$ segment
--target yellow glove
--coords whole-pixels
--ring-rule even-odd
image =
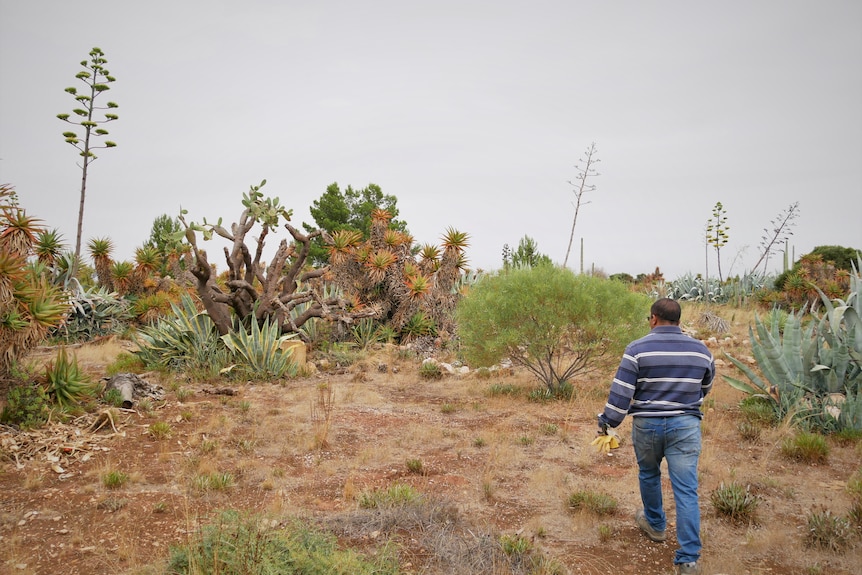
[[[606,435],[599,435],[592,441],[590,445],[596,446],[597,451],[601,453],[609,454],[610,450],[618,448],[620,444],[618,437],[615,431],[609,428]]]

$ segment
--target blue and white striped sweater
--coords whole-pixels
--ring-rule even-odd
[[[702,416],[700,408],[704,397],[710,392],[715,374],[715,367],[712,355],[703,343],[682,333],[678,326],[658,325],[645,337],[628,344],[612,384],[608,400],[600,419],[612,427],[617,427],[628,413],[634,417],[662,417],[682,415]]]

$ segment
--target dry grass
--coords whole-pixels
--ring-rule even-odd
[[[570,573],[597,574],[640,557],[639,574],[669,573],[673,544],[655,546],[644,540],[630,519],[639,505],[636,465],[630,443],[630,418],[619,431],[623,446],[606,457],[589,446],[618,358],[604,358],[593,372],[576,378],[571,402],[530,403],[525,396],[538,385],[527,373],[488,374],[427,380],[418,377],[418,362],[387,347],[344,374],[322,373],[276,385],[233,385],[240,395],[225,399],[202,392],[202,384],[182,384],[194,392],[181,406],[172,400],[151,417],[137,416],[127,425],[129,446],[118,440],[110,457],[134,454],[142,442],[156,445],[140,459],[129,458],[122,469],[130,473],[143,469],[144,479],[135,485],[133,502],[111,515],[148,526],[165,543],[204,520],[211,510],[224,507],[259,511],[273,517],[317,517],[339,531],[345,542],[367,549],[387,536],[381,522],[404,526],[410,536],[398,540],[414,570],[426,573],[506,573],[507,558],[491,552],[494,532],[509,535],[512,546],[522,537],[568,567]],[[827,502],[836,514],[850,508],[852,497],[845,485],[859,468],[862,446],[834,444],[827,465],[812,467],[782,457],[780,446],[794,431],[786,421],[775,427],[761,426],[757,441],[744,439],[739,433],[741,394],[718,378],[706,410],[700,469],[705,563],[708,573],[819,573],[828,565],[833,572],[846,575],[860,562],[860,545],[840,555],[821,549],[804,549],[800,534],[805,528],[805,516],[814,505]],[[735,525],[711,511],[708,494],[722,484],[732,482],[747,486],[765,502],[758,510],[757,526]],[[356,514],[359,495],[404,481],[428,497],[425,508]],[[749,355],[747,327],[754,313],[737,310],[718,310],[731,327],[731,337],[718,337],[709,345],[720,363],[726,351],[741,359]],[[578,490],[613,494],[618,501],[618,513],[603,517],[569,511],[566,496]],[[109,567],[117,573],[164,556],[166,549],[116,539],[108,546],[122,556]],[[15,476],[14,488],[30,485],[14,497],[26,502],[59,483],[50,473],[37,482],[35,468]],[[82,498],[81,513],[92,513],[96,505],[87,501],[107,495],[93,474],[80,486],[73,479],[59,485]],[[156,420],[171,422],[175,435],[161,443],[145,436],[146,428]],[[234,481],[230,489],[197,489],[195,479],[229,473]],[[89,516],[93,527],[69,527],[89,540],[93,531],[110,529],[102,512]],[[684,306],[683,322],[694,322],[706,306]],[[4,562],[11,557],[32,562],[25,549],[3,551]],[[156,503],[170,500],[168,511],[152,513]],[[407,468],[410,459],[422,462],[422,473]],[[673,522],[672,494],[667,484],[666,501]],[[725,360],[718,373],[734,373]],[[159,484],[149,467],[160,467]],[[27,503],[14,503],[9,509],[27,509]],[[104,457],[90,467],[102,469]],[[11,540],[4,530],[4,545]]]

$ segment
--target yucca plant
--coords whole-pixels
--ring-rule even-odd
[[[228,348],[232,353],[243,361],[240,367],[245,371],[259,377],[270,377],[279,378],[286,374],[293,376],[298,371],[295,363],[291,361],[292,350],[285,350],[280,346],[283,342],[296,337],[296,334],[281,335],[277,322],[270,322],[268,317],[260,326],[257,321],[252,320],[249,332],[244,329],[235,330],[221,337]]]
[[[56,359],[46,366],[46,377],[49,393],[62,408],[66,409],[76,405],[95,395],[96,387],[90,377],[81,370],[74,355],[70,357],[67,353],[65,347],[61,347]]]

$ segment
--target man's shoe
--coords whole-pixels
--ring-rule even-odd
[[[698,575],[702,572],[696,562],[691,562],[689,563],[684,563],[678,564],[678,575]]]
[[[639,510],[636,514],[635,519],[637,525],[644,534],[651,540],[655,542],[665,542],[667,538],[666,530],[659,531],[653,528],[649,523],[646,518],[643,510]]]

